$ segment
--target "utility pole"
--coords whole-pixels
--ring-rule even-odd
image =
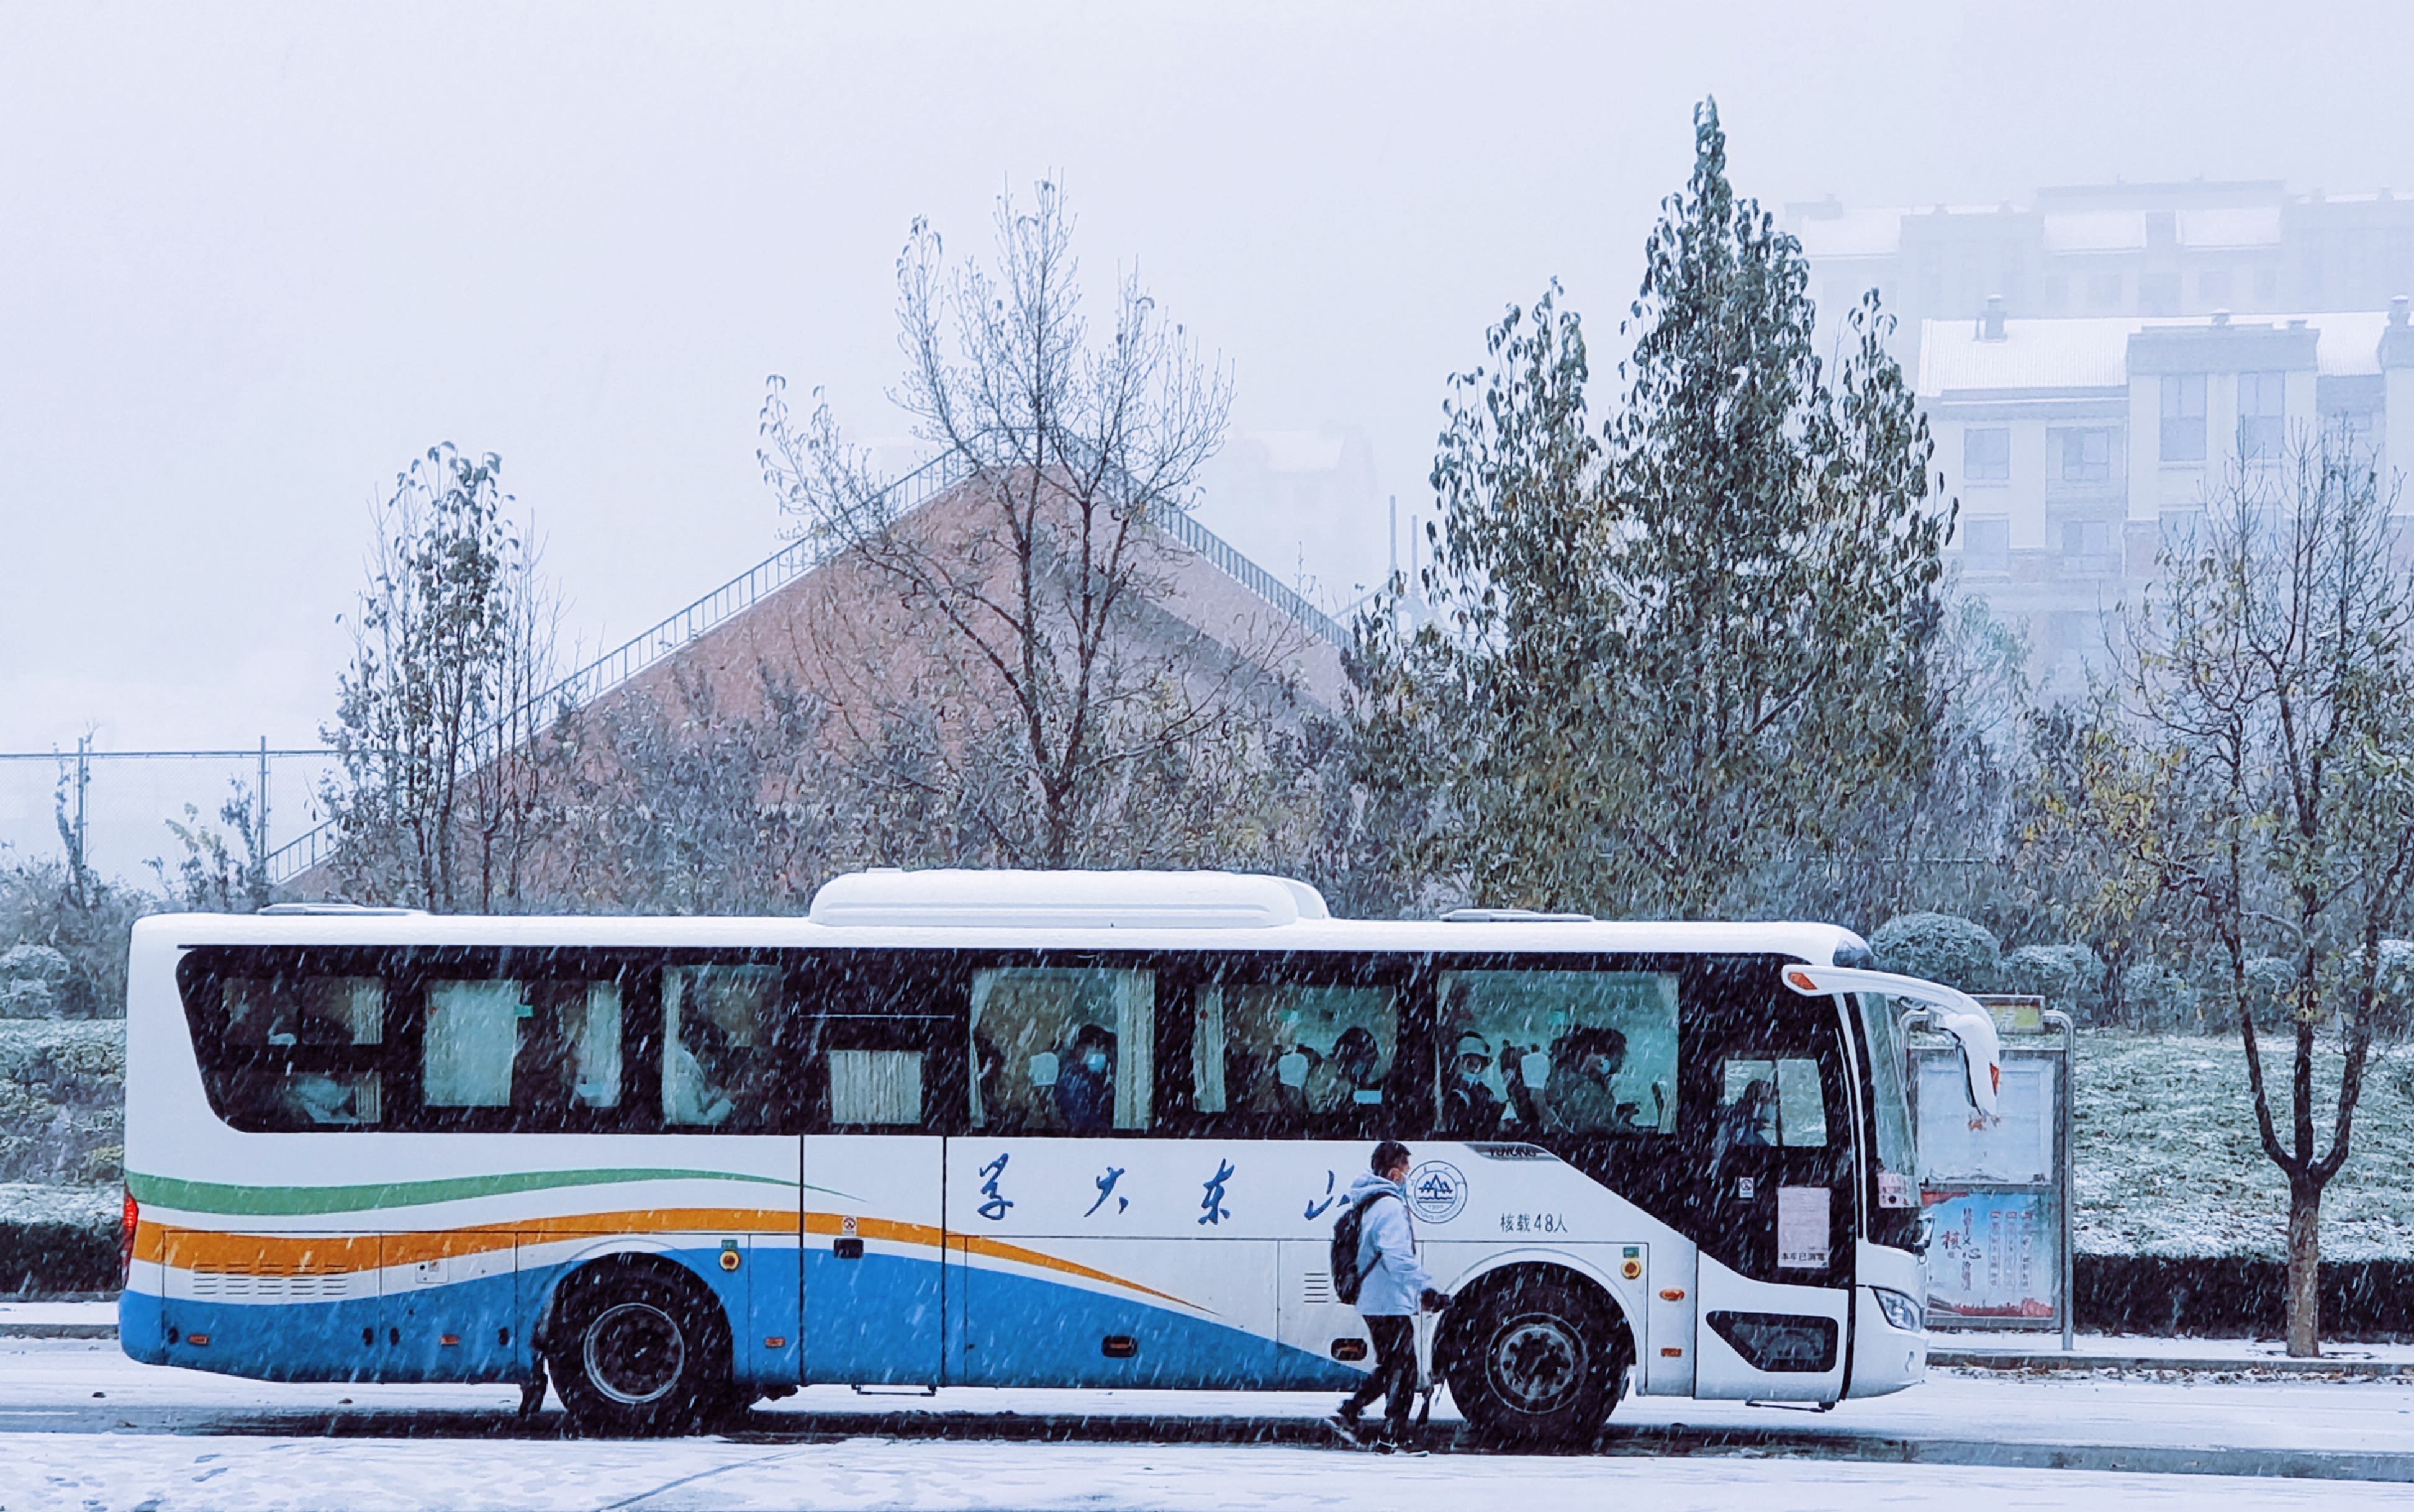
[[[80,871],[88,865],[88,797],[91,735],[87,734],[79,737],[76,772],[75,862]]]
[[[269,852],[270,823],[269,778],[269,746],[265,734],[261,737],[257,786],[256,854],[264,861]]]

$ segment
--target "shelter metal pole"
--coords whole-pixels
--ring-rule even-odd
[[[2060,1301],[2063,1350],[2067,1354],[2075,1349],[2076,1284],[2074,1245],[2075,1157],[2072,1146],[2075,1118],[2075,1028],[2069,1015],[2049,1009],[2043,1015],[2045,1021],[2060,1029],[2064,1057],[2058,1077],[2060,1083],[2057,1111],[2057,1172],[2061,1188],[2058,1201]]]

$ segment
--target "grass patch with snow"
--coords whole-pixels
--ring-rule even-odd
[[[2248,1088],[2243,1046],[2235,1038],[2137,1035],[2100,1031],[2081,1033],[2077,1044],[2074,1246],[2086,1253],[2283,1258],[2287,1210],[2286,1178],[2261,1149]],[[2414,1257],[2414,1046],[2375,1047],[2354,1123],[2349,1160],[2327,1190],[2323,1205],[2323,1258],[2336,1262]],[[2287,1113],[2290,1045],[2275,1038],[2262,1044],[2265,1075],[2284,1147],[2291,1141]],[[2341,1058],[2327,1045],[2316,1060],[2316,1149],[2329,1148]]]

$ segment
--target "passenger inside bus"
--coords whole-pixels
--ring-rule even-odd
[[[1352,1025],[1343,1029],[1334,1041],[1330,1057],[1314,1057],[1302,1088],[1305,1108],[1312,1115],[1324,1119],[1348,1113],[1355,1107],[1379,1105],[1382,1100],[1382,1054],[1375,1033],[1363,1025]]]
[[[1442,1045],[1438,1092],[1441,1129],[1449,1137],[1477,1139],[1559,1134],[1607,1135],[1673,1133],[1676,1037],[1676,980],[1667,974],[1554,970],[1445,971],[1440,984]]]
[[[1151,971],[1098,967],[1011,966],[976,971],[972,994],[973,1125],[998,1133],[1090,1134],[1147,1126],[1153,1074],[1149,1062],[1156,980]]]
[[[766,1024],[780,1007],[781,975],[775,967],[678,968],[664,973],[665,1045],[663,1060],[663,1107],[665,1121],[674,1124],[751,1127],[771,1115],[778,1080],[770,1064]]]
[[[1602,1027],[1572,1029],[1553,1043],[1547,1060],[1548,1071],[1541,1089],[1533,1088],[1523,1073],[1524,1052],[1514,1045],[1504,1047],[1501,1059],[1523,1120],[1547,1131],[1565,1133],[1632,1133],[1658,1129],[1664,1114],[1665,1091],[1656,1081],[1650,1090],[1657,1104],[1647,1120],[1638,1103],[1623,1098],[1616,1083],[1628,1060],[1626,1037],[1617,1029]]]
[[[1442,1100],[1442,1132],[1451,1138],[1487,1139],[1497,1137],[1507,1117],[1507,1107],[1501,1096],[1488,1085],[1494,1060],[1492,1048],[1486,1037],[1470,1030],[1458,1036],[1453,1072]]]
[[[1092,1022],[1081,1026],[1060,1062],[1052,1095],[1065,1133],[1085,1134],[1108,1132],[1114,1126],[1115,1099],[1114,1089],[1115,1035]]]

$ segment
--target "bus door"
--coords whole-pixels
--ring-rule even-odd
[[[948,1113],[963,1100],[958,989],[934,966],[867,954],[816,964],[803,996],[802,1197],[803,1379],[811,1383],[934,1385],[942,1380],[945,1331],[944,1138]]]
[[[1765,994],[1754,986],[1737,993],[1751,1007],[1728,1023],[1704,1023],[1689,1052],[1690,1105],[1715,1110],[1697,1130],[1695,1229],[1701,1251],[1696,1283],[1695,1395],[1707,1399],[1825,1401],[1840,1397],[1844,1377],[1855,1225],[1852,1125],[1843,1080],[1843,1060],[1830,999],[1809,1003],[1777,992],[1773,971]]]

